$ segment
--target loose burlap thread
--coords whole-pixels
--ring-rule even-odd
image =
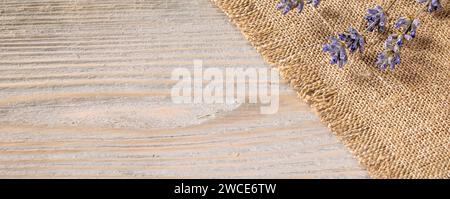
[[[434,14],[424,13],[420,15],[421,25],[415,39],[406,43],[402,50],[402,63],[393,71],[380,71],[375,65],[377,54],[383,50],[383,42],[393,30],[388,28],[387,33],[365,33],[367,48],[363,54],[354,54],[349,57],[349,62],[343,70],[329,63],[329,56],[322,52],[322,45],[327,43],[327,37],[339,32],[347,30],[350,26],[360,28],[367,10],[381,4],[385,8],[391,1],[375,0],[323,0],[317,9],[307,5],[301,15],[295,10],[284,16],[274,8],[279,0],[212,0],[231,20],[270,65],[278,67],[281,74],[297,92],[299,97],[307,101],[317,112],[321,119],[357,158],[362,166],[367,169],[370,175],[375,178],[450,178],[450,18],[449,1],[441,1],[444,9]],[[399,16],[413,16],[424,7],[413,0],[396,0],[389,12],[389,28]]]

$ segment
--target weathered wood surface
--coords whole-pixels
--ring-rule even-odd
[[[134,178],[138,177],[151,178],[190,177],[213,178],[246,177],[265,178],[365,178],[368,174],[358,166],[357,162],[318,119],[307,105],[296,98],[295,93],[285,85],[282,86],[279,113],[272,115],[260,115],[258,105],[248,104],[237,106],[194,104],[176,105],[171,102],[170,89],[174,82],[170,80],[171,71],[177,67],[192,67],[193,59],[201,59],[206,67],[269,67],[224,15],[207,0],[184,1],[174,0],[132,0],[3,0],[0,9],[0,178],[98,178],[119,177]]]

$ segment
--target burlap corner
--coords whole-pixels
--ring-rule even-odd
[[[367,49],[363,54],[351,55],[348,63],[343,70],[329,64],[329,56],[322,52],[322,45],[327,42],[325,38],[335,32],[342,32],[351,26],[360,28],[367,9],[379,5],[386,7],[391,1],[375,0],[323,0],[317,9],[307,6],[301,15],[294,11],[284,16],[274,8],[278,0],[212,0],[232,21],[269,64],[279,68],[283,77],[287,79],[300,96],[314,107],[320,117],[358,159],[363,167],[367,169],[372,177],[379,178],[450,178],[450,18],[449,1],[442,1],[444,9],[435,14],[424,13],[420,15],[421,25],[416,39],[407,43],[402,51],[402,63],[393,71],[384,72],[377,69],[375,65],[376,56],[381,50],[388,33],[366,33]],[[389,12],[389,24],[390,28],[397,17],[414,15],[422,7],[413,0],[397,0]]]

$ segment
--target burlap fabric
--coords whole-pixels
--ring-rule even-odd
[[[278,0],[212,0],[218,7],[223,10],[268,63],[279,68],[282,75],[298,93],[300,97],[310,103],[318,113],[320,117],[358,159],[374,178],[450,178],[450,18],[449,1],[445,0],[441,1],[444,9],[437,13],[431,14],[425,12],[419,15],[421,23],[417,37],[413,41],[407,42],[402,51],[402,63],[393,71],[382,72],[375,66],[376,56],[383,48],[383,42],[392,31],[390,27],[386,33],[364,33],[367,43],[367,50],[362,54],[352,55],[344,69],[329,64],[329,56],[322,52],[322,45],[327,42],[327,37],[336,32],[343,32],[351,26],[357,28],[361,31],[367,9],[379,4],[386,8],[390,1],[374,0],[323,0],[317,9],[307,5],[301,15],[294,11],[285,16],[275,9]],[[389,12],[389,28],[399,16],[413,16],[423,7],[414,0],[397,0]]]

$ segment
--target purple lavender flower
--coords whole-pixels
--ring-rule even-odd
[[[300,5],[298,1],[299,0],[282,0],[276,5],[277,10],[282,10],[282,12],[284,15],[286,14],[290,11],[296,8],[298,8],[300,12],[303,8],[303,5]]]
[[[385,70],[389,66],[391,70],[394,70],[396,65],[400,64],[401,60],[400,57],[400,51],[401,45],[398,44],[399,36],[400,35],[394,34],[389,36],[384,45],[384,51],[380,54],[378,55],[376,64],[378,65],[381,70]]]
[[[365,18],[366,19],[368,24],[367,27],[367,31],[372,32],[376,27],[380,33],[385,31],[386,17],[386,16],[382,8],[382,7],[377,5],[374,9],[369,9]]]
[[[311,4],[315,7],[316,7],[320,4],[320,0],[307,0],[307,4]]]
[[[440,0],[417,0],[417,2],[423,4],[421,3],[426,3],[426,4],[428,8],[428,12],[430,12],[430,13],[438,10],[442,8],[442,6],[440,2]]]
[[[403,45],[405,39],[409,41],[415,38],[418,26],[419,26],[419,21],[416,19],[412,20],[406,17],[400,17],[394,25],[395,28],[399,30],[399,34],[394,34],[389,36],[384,45],[384,51],[378,55],[377,64],[380,68],[380,69],[385,70],[389,66],[391,70],[394,70],[395,66],[401,63],[400,54],[400,50]]]
[[[364,47],[365,41],[363,37],[359,34],[357,30],[351,27],[350,27],[348,31],[339,35],[339,39],[345,43],[349,49],[351,53],[354,53],[359,47],[360,52],[362,52],[364,51]]]
[[[302,12],[305,4],[311,4],[315,7],[319,6],[320,0],[306,0],[306,3],[305,0],[280,0],[280,2],[276,5],[277,10],[282,10],[282,13],[285,14],[296,8],[300,14]]]
[[[330,64],[339,64],[337,65],[341,68],[346,64],[348,57],[347,59],[347,54],[345,49],[345,45],[344,43],[339,41],[337,37],[336,39],[334,36],[329,38],[331,42],[332,43],[326,44],[323,47],[323,51],[325,52],[329,52],[330,56],[331,54],[331,59]]]
[[[394,26],[397,29],[401,31],[401,37],[404,38],[409,41],[415,38],[417,30],[420,24],[419,25],[419,20],[416,19],[412,20],[410,18],[404,17],[402,17],[398,19]]]

